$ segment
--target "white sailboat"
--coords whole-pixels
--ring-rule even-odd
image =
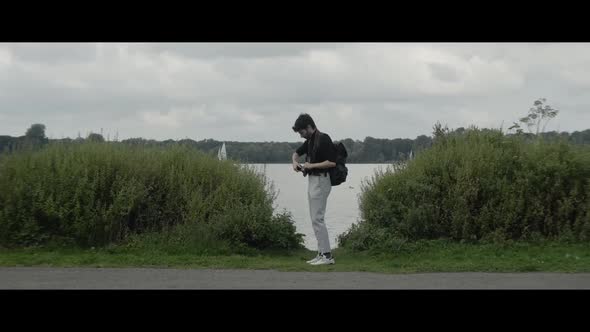
[[[222,146],[219,150],[218,153],[218,159],[221,160],[226,160],[227,158],[227,156],[225,144],[224,142]]]

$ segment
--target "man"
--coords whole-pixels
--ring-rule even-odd
[[[320,133],[310,115],[306,114],[301,114],[296,120],[292,129],[300,134],[300,136],[306,140],[292,155],[293,168],[295,172],[299,172],[306,171],[308,179],[308,198],[311,221],[318,245],[318,255],[307,263],[312,265],[326,265],[336,263],[332,256],[327,229],[324,219],[328,197],[331,191],[331,185],[329,169],[336,166],[335,160],[337,156],[330,136],[324,133]],[[297,159],[306,153],[306,162],[301,169]]]

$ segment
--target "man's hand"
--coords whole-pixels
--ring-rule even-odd
[[[314,166],[312,165],[315,165],[308,162],[307,161],[304,165],[304,168],[309,170],[314,168]]]
[[[292,165],[294,170],[294,171],[299,172],[301,171],[299,167],[299,164],[295,162],[294,161]]]

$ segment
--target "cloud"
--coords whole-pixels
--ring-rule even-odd
[[[0,69],[2,69],[4,67],[9,66],[12,62],[12,53],[8,50],[4,49],[0,49]]]
[[[0,47],[10,51],[16,59],[27,62],[60,63],[69,63],[86,62],[94,60],[96,54],[95,49],[95,45],[88,43],[52,43],[48,44],[44,43],[3,43]]]
[[[512,121],[525,114],[536,98],[543,97],[563,111],[553,123],[564,131],[585,129],[590,103],[586,92],[590,82],[586,74],[590,69],[590,44],[391,43],[260,43],[156,44],[132,43],[8,44],[0,44],[0,114],[5,114],[0,123],[0,134],[21,135],[32,122],[46,123],[49,132],[74,137],[79,132],[104,130],[119,131],[121,138],[140,136],[159,139],[176,138],[286,141],[301,140],[289,130],[300,112],[309,112],[319,125],[336,138],[393,137],[412,137],[429,133],[437,120],[455,127],[468,125],[491,126]]]
[[[457,69],[449,65],[437,63],[429,63],[430,70],[434,78],[444,82],[449,82],[451,83],[460,81],[460,74]]]
[[[168,112],[163,114],[159,112],[142,112],[141,116],[144,123],[150,126],[155,126],[157,127],[162,126],[176,128],[180,126],[179,117],[179,113]]]
[[[295,57],[300,56],[308,51],[322,49],[339,49],[347,46],[347,44],[330,43],[326,44],[310,43],[164,43],[162,44],[134,44],[138,49],[150,53],[160,54],[164,53],[174,55],[190,58],[209,59],[219,58],[228,59],[248,59],[261,58],[263,59],[281,57]]]

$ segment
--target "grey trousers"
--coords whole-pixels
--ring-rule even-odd
[[[331,252],[328,233],[324,219],[327,203],[327,199],[331,191],[330,173],[325,176],[322,174],[321,176],[308,175],[308,198],[311,221],[318,244],[318,252],[322,253]]]

